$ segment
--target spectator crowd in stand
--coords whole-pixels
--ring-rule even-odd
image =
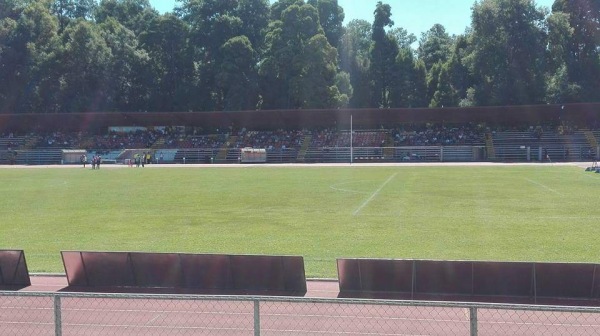
[[[95,150],[99,153],[106,153],[110,150],[137,149],[216,149],[224,147],[241,149],[247,147],[275,150],[299,149],[306,139],[310,139],[310,146],[320,148],[349,147],[351,139],[353,147],[382,147],[483,145],[487,134],[512,129],[505,127],[491,127],[481,124],[468,123],[459,125],[429,124],[406,124],[389,129],[355,130],[351,135],[349,130],[342,130],[331,128],[292,130],[248,130],[244,128],[235,132],[232,128],[208,130],[191,127],[161,127],[146,129],[136,129],[130,132],[109,131],[104,134],[92,134],[85,132],[64,132],[58,131],[46,133],[27,134],[28,137],[37,138],[37,142],[29,145],[33,148],[51,148]],[[559,125],[522,126],[519,130],[530,132],[532,137],[539,139],[547,132],[557,133],[561,135],[571,134],[578,128],[566,122]],[[18,146],[14,133],[4,133],[4,146],[11,148]]]
[[[483,125],[469,124],[455,126],[451,126],[435,124],[428,124],[424,125],[410,125],[397,128],[392,131],[394,142],[394,146],[431,146],[435,145],[442,146],[471,145],[479,144],[483,143],[485,128]]]
[[[273,131],[249,131],[244,128],[236,135],[237,142],[232,146],[235,148],[244,148],[248,147],[257,148],[264,148],[268,150],[279,149],[286,150],[284,149],[298,148],[301,146],[305,136],[306,130],[286,130],[280,129]]]

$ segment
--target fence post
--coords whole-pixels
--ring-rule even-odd
[[[254,336],[260,336],[260,304],[259,300],[254,300]]]
[[[61,307],[61,297],[55,294],[54,299],[54,316],[55,332],[55,336],[62,336],[62,328]]]
[[[478,325],[477,318],[477,308],[473,307],[471,307],[470,309],[469,307],[470,315],[470,336],[476,336],[478,335],[478,331],[477,329]]]

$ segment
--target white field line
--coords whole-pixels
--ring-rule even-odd
[[[505,216],[493,214],[485,215],[448,215],[444,214],[436,215],[411,214],[395,213],[390,213],[388,214],[370,214],[369,217],[386,218],[397,218],[401,216],[404,218],[415,218],[420,219],[424,218],[431,219],[495,219],[499,218],[505,220],[541,219],[550,220],[584,220],[597,221],[598,216],[594,215],[586,216],[531,216],[519,215]]]
[[[353,215],[356,216],[370,201],[374,199],[383,188],[399,173],[395,173],[386,180],[370,197],[366,200],[354,211]]]
[[[524,179],[531,183],[541,187],[558,195],[563,196],[564,196],[563,194],[541,183],[535,181],[528,178],[526,178]]]
[[[337,191],[350,193],[363,194],[369,194],[366,192],[358,191],[349,189],[341,188],[341,186],[345,186],[345,185],[363,182],[365,181],[349,181],[351,182],[346,182],[335,184],[330,186],[330,189]]]
[[[586,177],[595,179],[596,181],[600,181],[600,176],[593,176],[597,174],[596,173],[592,173],[586,172],[587,173],[583,175],[586,176]],[[599,173],[598,175],[600,175]]]

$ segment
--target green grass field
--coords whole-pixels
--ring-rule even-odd
[[[24,249],[30,272],[64,272],[59,252],[63,250],[83,250],[297,255],[305,256],[307,277],[336,277],[336,257],[416,258],[420,259],[600,262],[600,197],[600,175],[572,166],[549,166],[437,167],[240,167],[133,168],[92,170],[80,168],[52,169],[0,169],[0,249]]]

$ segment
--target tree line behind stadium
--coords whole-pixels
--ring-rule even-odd
[[[479,0],[472,5],[470,27],[462,34],[450,36],[442,25],[436,24],[418,38],[391,20],[393,13],[404,11],[401,5],[379,2],[373,9],[373,21],[353,20],[344,25],[344,9],[334,0],[279,0],[271,4],[268,0],[205,1],[185,0],[179,2],[179,9],[161,15],[145,0],[124,1],[53,0],[49,1],[3,1],[0,7],[0,113],[61,113],[159,111],[233,111],[287,109],[406,108],[565,104],[600,101],[600,6],[597,1],[555,0],[551,8],[540,8],[531,0]]]

